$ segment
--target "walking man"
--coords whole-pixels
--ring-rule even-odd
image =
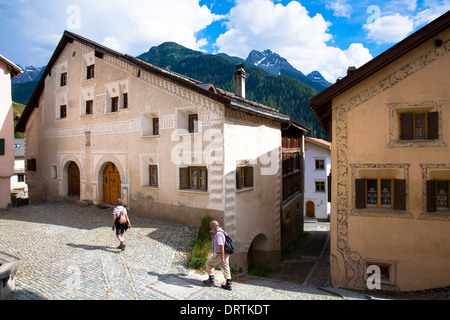
[[[214,233],[214,239],[213,252],[212,256],[208,259],[207,264],[207,271],[209,278],[203,281],[206,284],[211,284],[215,282],[214,269],[218,264],[226,280],[226,283],[221,285],[222,289],[231,290],[231,276],[229,264],[229,257],[230,255],[225,252],[225,232],[219,225],[218,221],[213,221],[209,224],[211,228]]]

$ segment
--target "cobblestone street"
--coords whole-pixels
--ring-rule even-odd
[[[229,291],[214,287],[204,287],[201,281],[206,276],[187,268],[188,255],[197,232],[197,228],[168,221],[134,215],[130,212],[132,228],[125,233],[126,250],[116,249],[119,243],[111,229],[112,217],[112,208],[102,209],[95,206],[79,206],[69,200],[55,203],[7,209],[0,212],[0,250],[23,259],[16,275],[16,289],[7,299],[12,300],[112,300],[116,299],[125,300],[232,300],[264,299],[271,300],[342,300],[343,296],[298,283],[246,275],[238,276],[233,283],[233,290]],[[218,281],[222,272],[217,271]]]

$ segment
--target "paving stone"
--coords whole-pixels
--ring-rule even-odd
[[[0,211],[0,250],[20,257],[23,261],[16,274],[16,289],[7,299],[14,300],[171,300],[179,299],[198,300],[246,300],[250,299],[285,300],[325,299],[342,300],[342,298],[331,293],[289,282],[248,276],[234,278],[232,291],[222,290],[219,286],[209,287],[203,285],[202,280],[208,277],[188,268],[188,257],[198,228],[169,221],[130,214],[132,228],[125,233],[126,250],[117,249],[119,242],[111,229],[112,209],[101,209],[92,205],[80,206],[72,202],[63,201],[33,206],[17,207]],[[215,275],[220,279],[221,274],[218,270]]]

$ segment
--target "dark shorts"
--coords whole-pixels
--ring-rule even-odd
[[[125,232],[128,228],[128,222],[123,224],[118,223],[116,222],[115,224],[116,234],[119,238],[119,236],[123,236]]]

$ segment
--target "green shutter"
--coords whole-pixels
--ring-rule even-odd
[[[5,139],[0,139],[0,155],[5,155]]]
[[[427,180],[427,212],[433,212],[437,211],[437,189],[436,180]]]
[[[253,187],[253,166],[246,166],[244,169],[244,187]]]
[[[181,191],[183,189],[189,189],[189,169],[187,168],[179,168],[179,173],[180,187]]]
[[[406,181],[401,179],[395,179],[394,182],[394,209],[401,210],[406,210]]]
[[[355,205],[356,209],[361,209],[366,207],[365,202],[367,201],[366,200],[365,179],[356,179],[355,182]]]
[[[428,128],[427,139],[433,140],[439,138],[438,131],[438,112],[429,112],[427,115]]]
[[[413,124],[414,114],[412,113],[402,113],[400,117],[401,121],[401,128],[400,139],[403,140],[413,140],[414,138],[414,122]]]
[[[237,189],[241,189],[242,188],[241,183],[241,171],[239,167],[237,167],[236,170],[236,187]]]
[[[327,201],[330,202],[331,202],[331,193],[332,191],[331,178],[332,180],[331,175],[332,173],[330,169],[329,175],[327,177]]]

